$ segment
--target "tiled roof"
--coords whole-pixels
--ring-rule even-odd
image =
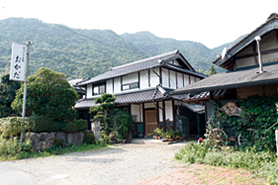
[[[190,70],[193,70],[190,72],[196,72],[194,73],[198,74],[194,69],[186,60],[178,50],[175,51],[159,55],[145,59],[137,61],[123,65],[119,66],[113,68],[109,71],[86,81],[77,84],[80,85],[80,86],[95,82],[112,78],[117,77],[128,74],[144,70],[149,69],[160,66],[162,66],[168,61],[178,58],[182,58],[182,59]]]
[[[137,103],[153,101],[153,99],[155,100],[160,99],[164,97],[163,92],[160,91],[159,88],[153,88],[151,89],[145,90],[128,93],[123,93],[115,95],[117,105],[118,104],[133,103]],[[94,99],[84,99],[77,102],[74,108],[78,109],[79,108],[88,108],[92,106],[96,106]]]
[[[259,72],[259,68],[258,67],[246,69],[244,70],[230,71],[216,74],[195,83],[173,91],[172,90],[171,94],[181,94],[194,93],[198,93],[206,91],[213,91],[223,89],[230,89],[244,87],[259,85],[263,85],[275,83],[278,83],[278,63],[274,64],[265,64],[263,69],[266,72],[262,73],[257,73]]]

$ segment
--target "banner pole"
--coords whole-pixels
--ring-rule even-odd
[[[27,54],[26,65],[25,75],[24,86],[24,95],[23,104],[22,115],[22,119],[25,120],[25,113],[26,105],[27,89],[28,74],[29,62],[29,47],[31,43],[29,40],[27,44],[26,47],[27,45],[27,49],[26,56]],[[20,142],[21,143],[23,142],[24,134],[24,129],[22,127],[21,131]]]

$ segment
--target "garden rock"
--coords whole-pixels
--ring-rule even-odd
[[[67,143],[67,137],[66,133],[62,132],[59,132],[55,134],[55,138],[61,139],[63,142],[64,147]]]
[[[30,139],[33,151],[37,152],[39,148],[40,138],[38,134],[35,133],[31,134],[31,135]]]
[[[83,142],[84,133],[82,132],[77,132],[73,133],[68,133],[67,136],[67,143],[71,143],[77,145],[82,144],[80,143],[84,143]]]

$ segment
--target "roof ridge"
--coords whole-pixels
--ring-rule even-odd
[[[177,50],[166,53],[158,55],[144,59],[143,59],[129,63],[118,66],[111,68],[111,71],[117,69],[131,65],[138,63],[144,62],[150,60],[151,60],[165,56],[171,54],[178,54],[179,52],[179,50],[175,49]]]

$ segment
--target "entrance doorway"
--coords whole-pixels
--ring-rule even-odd
[[[150,136],[153,134],[155,128],[157,128],[157,122],[156,115],[157,111],[155,110],[146,110],[145,113],[145,119],[146,123],[145,130],[146,131],[145,135]]]

